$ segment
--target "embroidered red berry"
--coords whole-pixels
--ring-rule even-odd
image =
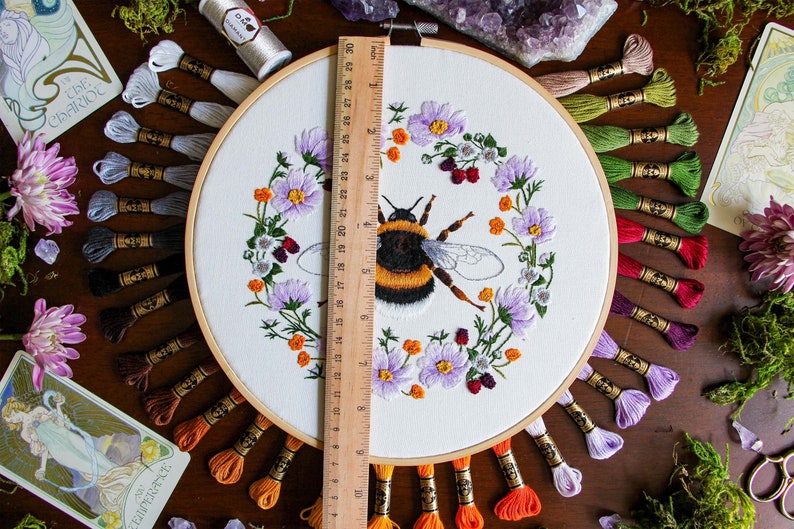
[[[482,386],[488,389],[493,389],[496,385],[496,381],[491,373],[487,373],[482,375],[480,379]]]
[[[292,254],[297,254],[300,250],[300,246],[293,238],[286,236],[282,244],[283,248],[288,252]]]
[[[480,380],[469,380],[471,381],[467,381],[467,387],[471,393],[476,395],[476,394],[480,392],[481,388],[481,384]]]
[[[451,179],[454,184],[461,184],[466,178],[466,171],[459,169],[454,169],[451,174]]]
[[[467,345],[469,340],[469,334],[467,329],[463,328],[459,328],[456,333],[455,342],[459,345]]]
[[[280,247],[274,251],[273,254],[276,260],[280,263],[284,263],[286,262],[288,258],[288,254],[284,247]]]
[[[466,170],[466,178],[469,182],[474,183],[478,181],[480,177],[479,170],[477,167],[471,167]]]
[[[456,168],[456,163],[454,158],[452,157],[448,157],[439,164],[440,169],[443,171],[447,171],[447,172],[451,171]]]

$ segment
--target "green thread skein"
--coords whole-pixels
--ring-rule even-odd
[[[655,162],[633,162],[620,158],[600,153],[598,157],[608,182],[612,184],[624,179],[633,178],[668,180],[676,185],[687,196],[694,197],[700,187],[702,172],[702,165],[699,155],[693,151],[686,151],[674,161],[669,163]]]
[[[674,82],[665,69],[657,68],[648,83],[640,89],[627,91],[607,96],[598,96],[590,94],[573,94],[557,99],[568,111],[577,123],[589,121],[609,111],[645,102],[662,107],[673,107],[676,102],[676,92]]]
[[[679,205],[674,205],[646,197],[641,196],[614,184],[609,184],[613,202],[615,208],[638,211],[669,220],[681,228],[692,234],[698,234],[708,220],[709,214],[707,206],[702,201],[693,201]]]
[[[602,153],[618,149],[632,144],[664,142],[691,147],[698,141],[699,133],[692,117],[689,113],[681,113],[671,124],[665,127],[648,127],[641,129],[629,129],[613,126],[580,125],[582,130],[596,153]]]

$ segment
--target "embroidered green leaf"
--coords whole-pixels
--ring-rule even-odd
[[[279,227],[274,227],[276,228],[273,228],[270,234],[271,236],[276,238],[283,237],[288,234],[287,233],[283,228]]]
[[[458,150],[454,147],[449,147],[443,152],[443,156],[448,157],[452,157],[456,155]]]
[[[483,145],[487,148],[495,148],[497,147],[497,143],[494,137],[490,134],[488,134],[483,141]]]
[[[541,318],[544,317],[547,311],[547,307],[535,302],[534,304],[538,313]]]
[[[281,151],[278,151],[276,156],[278,165],[287,168],[291,167],[291,165],[288,161],[287,155]]]
[[[472,140],[472,134],[470,133],[465,133],[463,136],[463,140],[468,142]]]
[[[506,147],[498,147],[497,149],[499,157],[506,157],[508,153],[508,151]]]
[[[539,286],[543,285],[547,282],[545,278],[542,276],[540,276],[536,281],[532,283],[532,286]]]

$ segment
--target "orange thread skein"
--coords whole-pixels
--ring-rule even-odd
[[[498,459],[503,474],[510,490],[494,507],[494,512],[500,519],[508,521],[518,521],[525,518],[537,515],[541,509],[541,503],[535,491],[524,483],[518,466],[511,449],[511,437],[491,447]]]

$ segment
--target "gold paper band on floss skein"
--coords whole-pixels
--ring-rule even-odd
[[[673,293],[677,288],[679,283],[677,279],[647,266],[642,266],[638,279],[643,282],[662,289],[669,293]]]
[[[677,210],[675,206],[671,204],[646,197],[640,197],[639,203],[637,207],[637,210],[647,214],[653,215],[667,220],[671,220],[675,217]]]
[[[511,450],[508,450],[507,452],[497,458],[501,470],[510,490],[521,488],[525,485],[520,474],[516,460]]]
[[[282,482],[295,457],[296,452],[283,445],[268,474],[271,479],[277,482]]]
[[[216,402],[207,410],[201,415],[202,420],[209,426],[212,426],[218,422],[234,409],[237,405],[232,394],[228,394],[220,400]]]
[[[158,165],[139,162],[131,162],[127,169],[127,175],[131,177],[138,178],[145,180],[159,181],[163,181],[166,171],[166,167]]]
[[[130,307],[130,312],[132,316],[138,319],[171,303],[171,300],[168,295],[167,290],[162,290],[147,298],[136,303]]]
[[[650,369],[650,363],[627,350],[619,347],[616,356],[614,357],[614,361],[630,369],[643,376],[647,375]]]
[[[572,401],[569,405],[562,406],[566,412],[573,420],[579,429],[586,434],[590,432],[596,428],[596,424],[589,415],[576,401]]]
[[[376,479],[374,489],[374,515],[385,517],[389,515],[390,511],[391,487],[391,479]]]
[[[185,346],[181,344],[178,337],[175,337],[147,352],[145,356],[146,361],[149,365],[153,366],[185,348]]]
[[[644,144],[662,142],[666,142],[669,136],[667,127],[645,127],[647,128],[635,129],[629,129],[629,144]]]
[[[678,253],[683,243],[683,238],[678,236],[655,230],[651,228],[646,228],[643,233],[641,241],[659,248],[668,249]]]
[[[155,263],[145,265],[134,269],[122,272],[118,274],[118,281],[120,285],[124,287],[132,285],[159,277],[159,272]]]
[[[533,440],[549,466],[552,468],[556,467],[565,462],[555,442],[549,433],[546,432],[537,437],[533,437]]]
[[[662,333],[666,333],[670,329],[671,322],[662,317],[655,314],[639,306],[635,306],[629,317],[634,320],[644,324]]]
[[[160,147],[171,148],[174,139],[174,135],[162,131],[145,128],[138,129],[136,136],[136,141]]]
[[[232,448],[240,457],[245,457],[254,446],[266,429],[259,424],[259,415],[256,420],[251,424],[234,444]]]
[[[605,396],[614,401],[621,396],[623,390],[606,377],[598,372],[594,370],[585,381],[589,385]]]
[[[128,233],[115,233],[113,240],[113,248],[118,249],[147,248],[153,247],[153,237],[152,233],[143,233],[132,232]]]
[[[209,79],[214,71],[212,67],[193,57],[187,54],[183,54],[178,61],[177,67],[181,70],[190,73],[199,77],[205,81]]]
[[[459,470],[455,470],[456,487],[459,506],[472,505],[474,502],[473,483],[471,477],[471,471],[469,467]]]
[[[123,197],[118,197],[115,204],[115,209],[117,213],[152,213],[152,199],[131,198]]]
[[[671,172],[669,163],[646,162],[631,162],[631,168],[630,177],[634,178],[653,179],[668,180]]]
[[[610,79],[614,77],[625,73],[625,67],[622,61],[618,61],[587,70],[588,80],[589,84]]]
[[[606,97],[607,109],[609,111],[619,108],[625,108],[645,101],[646,98],[645,93],[642,89],[636,89],[613,94]]]
[[[180,94],[164,89],[158,92],[156,100],[157,103],[177,111],[184,114],[189,114],[191,108],[194,103],[194,100]]]
[[[432,474],[428,476],[423,476],[419,478],[420,486],[420,497],[421,509],[423,513],[434,513],[438,512],[437,491],[435,483],[435,478]]]

